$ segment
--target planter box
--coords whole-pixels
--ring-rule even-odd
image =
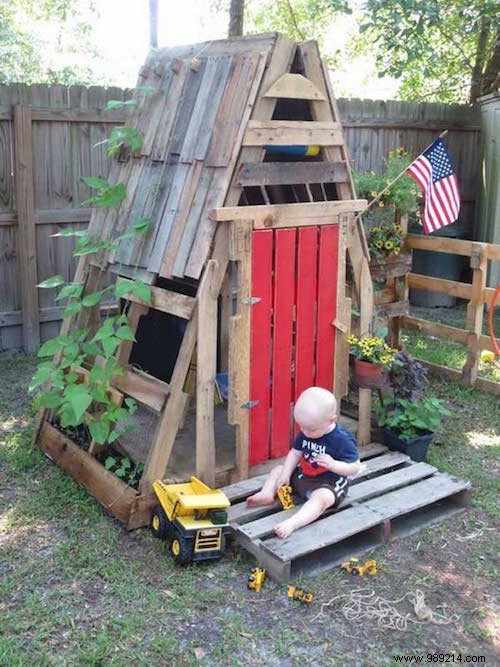
[[[372,278],[377,279],[393,278],[403,276],[411,271],[412,263],[412,250],[406,250],[397,255],[393,254],[387,255],[387,257],[379,260],[374,255],[369,262],[370,271]]]
[[[435,434],[432,432],[426,432],[421,436],[412,440],[406,441],[400,439],[396,432],[386,428],[381,428],[383,444],[387,446],[389,449],[407,454],[412,460],[419,462],[425,461],[426,459],[428,448]]]

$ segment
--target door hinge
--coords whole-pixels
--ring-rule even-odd
[[[240,407],[244,409],[250,409],[256,407],[258,404],[259,406],[260,401],[256,400],[249,400],[243,403],[242,403]]]

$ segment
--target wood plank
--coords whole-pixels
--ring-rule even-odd
[[[292,363],[293,322],[294,310],[296,273],[295,269],[296,229],[282,229],[275,232],[274,280],[273,311],[272,389],[271,396],[272,411],[270,455],[271,459],[286,455],[289,451],[291,434],[292,379],[290,371]]]
[[[464,256],[471,256],[473,242],[471,241],[435,236],[426,236],[409,233],[406,238],[405,244],[407,248],[426,250],[437,252],[441,252]]]
[[[254,464],[268,459],[270,438],[271,370],[271,350],[272,330],[271,326],[272,310],[273,235],[272,230],[252,231],[252,250],[251,254],[252,268],[252,296],[261,300],[251,307],[250,396],[252,401],[258,401],[257,405],[251,410],[250,419],[250,463]]]
[[[436,468],[426,463],[416,463],[405,468],[379,476],[374,479],[363,481],[350,489],[348,495],[337,510],[343,507],[362,502],[374,497],[400,488],[429,477],[437,472]],[[274,532],[274,528],[277,523],[292,516],[299,511],[301,504],[289,510],[276,512],[271,515],[249,522],[245,522],[245,525],[238,526],[237,530],[252,540],[270,535]],[[332,511],[327,512],[331,515]],[[322,518],[328,514],[325,513]]]
[[[347,165],[342,162],[312,162],[248,163],[242,164],[237,176],[237,183],[242,186],[297,184],[307,184],[335,182],[347,179]]]
[[[316,329],[315,325],[316,313],[316,296],[318,292],[318,268],[317,264],[318,254],[318,230],[315,226],[298,229],[297,267],[296,328],[295,355],[294,403],[303,391],[315,383],[314,361]]]
[[[215,123],[208,152],[205,161],[206,166],[220,167],[229,166],[241,123],[242,108],[247,104],[257,72],[260,58],[259,54],[253,53],[242,53],[233,57],[234,66],[220,105],[218,116]]]
[[[240,152],[241,141],[247,122],[252,110],[267,60],[266,55],[261,55],[240,123],[227,168],[218,168],[213,180],[206,206],[198,227],[185,269],[185,274],[192,278],[198,279],[200,275],[208,254],[216,228],[214,221],[210,218],[209,213],[214,206],[219,206],[228,201],[231,180],[233,176],[234,168]],[[238,186],[236,191],[231,194],[230,202],[233,206],[238,204],[241,188]]]
[[[411,330],[418,331],[425,335],[433,336],[467,345],[469,338],[469,331],[458,328],[409,316],[402,316],[401,321],[402,328],[407,328]],[[479,345],[482,350],[486,349],[494,351],[493,343],[489,336],[481,335],[479,338]]]
[[[219,222],[247,219],[254,220],[254,229],[260,229],[317,224],[332,224],[336,222],[334,218],[340,214],[354,212],[361,210],[366,206],[366,200],[346,200],[344,201],[314,202],[308,202],[292,204],[283,204],[227,207],[213,209],[210,214],[212,220]]]
[[[209,260],[199,289],[198,298],[197,364],[196,369],[196,476],[212,488],[215,486],[216,462],[214,408],[214,397],[215,377],[217,369],[217,334],[218,312],[217,308],[218,288],[216,272],[218,263],[214,260]]]
[[[132,397],[140,403],[149,407],[159,414],[163,408],[170,390],[170,385],[150,375],[136,369],[123,368],[123,374],[113,376],[112,381],[113,386],[125,394]]]
[[[250,426],[250,420],[248,403],[251,399],[250,392],[250,352],[251,330],[251,311],[252,307],[249,300],[251,296],[252,274],[251,254],[252,232],[251,221],[241,221],[233,224],[231,230],[230,257],[233,261],[237,261],[238,279],[238,309],[236,315],[230,319],[230,338],[228,376],[229,384],[228,409],[228,422],[236,425],[236,480],[248,477],[250,450],[249,446]]]
[[[316,373],[315,384],[332,392],[334,380],[335,340],[336,332],[333,323],[337,316],[337,291],[342,287],[337,284],[338,255],[339,225],[333,225],[320,228],[319,251],[317,322],[316,347]]]
[[[48,423],[44,421],[38,439],[38,443],[41,449],[66,472],[72,476],[88,490],[90,494],[102,504],[104,508],[124,524],[128,523],[131,507],[137,493],[115,475],[106,469],[90,455]]]
[[[350,508],[304,527],[286,539],[274,538],[263,544],[264,552],[268,550],[283,560],[294,559],[312,552],[380,524],[386,519],[391,519],[418,509],[469,488],[471,484],[437,472],[433,477],[416,483],[408,487],[391,492],[355,507]]]
[[[267,97],[326,101],[324,94],[319,91],[312,81],[300,74],[289,73],[285,73],[269,88],[263,93],[263,97]]]
[[[252,146],[281,145],[287,146],[298,145],[340,146],[344,143],[340,124],[328,121],[272,121],[265,121],[249,120],[243,139],[243,146]]]
[[[416,358],[418,362],[428,369],[430,373],[439,377],[443,377],[460,383],[462,380],[462,372],[458,370],[449,368],[420,359]],[[498,382],[487,380],[483,378],[477,378],[474,383],[474,388],[496,394],[500,394],[500,383]]]
[[[36,351],[40,344],[40,333],[36,246],[34,206],[34,188],[32,122],[31,108],[23,105],[16,105],[14,109],[15,184],[18,219],[18,245],[19,268],[21,291],[21,305],[23,316],[23,348],[28,354]]]
[[[486,286],[486,282],[488,267],[488,260],[486,254],[482,245],[474,243],[471,258],[471,266],[473,273],[471,298],[467,307],[466,328],[471,332],[468,344],[467,357],[462,370],[462,375],[465,381],[472,385],[478,376],[480,358],[479,339],[482,333],[483,324],[484,304],[483,292]]]
[[[349,371],[349,339],[351,324],[352,301],[346,297],[346,279],[347,245],[348,231],[351,224],[351,216],[343,214],[340,218],[337,252],[337,306],[335,318],[332,323],[335,330],[334,339],[335,343],[333,352],[334,356],[333,367],[333,392],[336,398],[339,412],[342,397],[348,395]]]
[[[471,298],[472,288],[470,284],[463,283],[414,273],[408,273],[408,283],[409,287],[429,290],[447,294],[453,296],[468,300]]]
[[[176,316],[185,319],[190,319],[192,315],[195,305],[195,299],[189,296],[158,287],[151,287],[152,303],[148,304],[132,294],[127,294],[127,300],[140,304],[149,308],[153,308]],[[132,281],[122,277],[117,277],[117,283],[128,283],[132,284]]]

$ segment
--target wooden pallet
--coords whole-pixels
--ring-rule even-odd
[[[467,506],[470,490],[470,483],[440,472],[430,464],[414,462],[402,453],[389,451],[381,445],[374,443],[361,449],[361,458],[366,464],[365,469],[352,482],[348,497],[337,511],[328,513],[312,524],[301,529],[285,540],[276,537],[273,531],[275,524],[298,509],[282,511],[278,501],[271,507],[246,508],[245,498],[261,487],[264,476],[249,479],[223,489],[232,502],[229,515],[236,541],[256,558],[259,564],[266,568],[271,576],[280,581],[287,580],[300,573],[312,573],[334,567],[348,558],[385,543],[390,539],[408,535]]]

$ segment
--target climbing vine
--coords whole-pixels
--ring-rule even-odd
[[[148,304],[152,302],[152,288],[138,278],[119,282],[87,293],[85,282],[67,282],[62,275],[55,275],[39,284],[39,289],[59,289],[55,301],[67,300],[63,313],[63,318],[74,318],[70,328],[42,345],[37,353],[40,360],[29,390],[37,393],[35,404],[37,409],[44,408],[52,411],[53,418],[64,428],[83,426],[95,442],[101,444],[111,443],[130,428],[127,423],[138,407],[132,398],[125,398],[122,405],[112,398],[117,394],[111,390],[112,377],[122,374],[123,370],[116,360],[115,355],[122,341],[135,341],[134,333],[130,327],[125,312],[115,316],[109,316],[95,324],[91,319],[92,309],[98,308],[106,296],[123,299],[133,296]],[[113,239],[96,240],[92,238],[87,230],[66,229],[53,236],[76,237],[74,256],[97,255],[117,249],[123,241],[145,236],[151,224],[151,218],[135,219],[128,231]],[[93,194],[84,204],[98,208],[119,208],[128,194],[123,183],[110,184],[106,179],[87,176],[84,181]],[[132,153],[142,147],[142,139],[133,127],[122,126],[114,128],[107,142],[107,154],[112,157],[125,151]],[[115,109],[119,106],[136,107],[136,99],[125,102],[111,101],[106,109]],[[101,261],[95,263],[101,266],[97,284],[99,283],[107,263],[100,257]]]

